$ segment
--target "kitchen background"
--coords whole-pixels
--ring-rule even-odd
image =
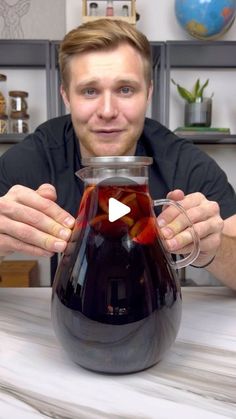
[[[41,39],[60,40],[66,32],[80,24],[82,13],[82,0],[23,0],[19,1],[13,0],[0,0],[0,38],[25,39]],[[184,70],[172,70],[171,76],[181,84],[191,89],[197,77],[204,81],[210,79],[206,94],[214,92],[213,103],[212,126],[229,127],[232,133],[236,134],[236,78],[235,69],[202,69]],[[193,40],[180,26],[176,19],[174,9],[174,0],[136,0],[136,8],[141,17],[137,24],[137,28],[144,32],[150,41],[187,40]],[[30,70],[26,69],[8,68],[1,69],[1,56],[0,59],[0,73],[7,74],[7,91],[14,90],[21,90],[29,92],[28,103],[28,112],[30,116],[29,124],[31,130],[47,119],[46,106],[45,72],[41,69]],[[232,185],[236,188],[236,146],[234,144],[221,146],[215,145],[200,145],[203,149],[213,157],[226,172]],[[169,126],[172,130],[183,124],[184,102],[178,95],[175,86],[171,85],[170,92],[170,121]],[[6,8],[17,4],[22,8],[20,23],[22,31],[14,32],[8,34],[4,33]],[[205,271],[187,268],[186,277],[193,279],[197,284],[206,284],[217,283],[214,278]],[[50,265],[48,260],[39,258],[40,284],[44,286],[50,284],[49,275]],[[236,23],[234,22],[231,28],[221,37],[219,41],[236,41]],[[29,259],[31,258],[20,255],[12,255],[6,259]],[[0,144],[0,153],[4,152],[10,145]]]

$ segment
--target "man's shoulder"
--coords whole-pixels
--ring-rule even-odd
[[[173,132],[165,126],[159,122],[153,119],[147,118],[145,118],[144,130],[143,131],[144,135],[151,141],[155,141],[158,139],[157,138],[174,142],[178,141],[178,136]]]
[[[169,155],[176,154],[184,145],[189,144],[189,141],[179,137],[166,127],[159,122],[155,120],[149,118],[145,118],[144,130],[142,135],[141,140],[147,148],[151,149],[152,152],[157,153],[159,157],[163,157],[167,154]]]
[[[73,138],[74,131],[70,115],[69,114],[57,117],[50,119],[43,123],[38,126],[33,135],[41,137],[46,140],[50,148],[55,148],[59,147],[64,144],[71,138]]]

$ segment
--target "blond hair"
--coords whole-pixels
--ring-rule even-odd
[[[113,20],[102,18],[83,24],[66,34],[60,46],[59,55],[59,64],[62,84],[66,90],[69,86],[70,78],[69,63],[72,57],[81,53],[93,51],[111,50],[122,44],[128,44],[138,51],[143,60],[144,66],[144,75],[148,86],[149,86],[152,78],[151,53],[150,43],[144,34],[128,23],[120,20]]]

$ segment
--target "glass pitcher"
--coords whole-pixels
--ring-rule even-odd
[[[183,259],[175,261],[167,251],[156,221],[154,206],[173,205],[186,216],[185,212],[179,204],[171,200],[163,199],[153,202],[148,192],[148,166],[153,162],[151,157],[143,157],[126,156],[122,157],[91,157],[83,160],[84,168],[75,173],[84,181],[85,188],[74,229],[55,276],[52,293],[52,321],[57,336],[62,345],[73,361],[88,369],[108,373],[129,373],[145,369],[157,363],[176,338],[180,323],[182,306],[181,301],[181,291],[176,269],[186,266],[195,260],[199,252],[199,240],[189,220],[188,221],[194,244],[193,251]]]

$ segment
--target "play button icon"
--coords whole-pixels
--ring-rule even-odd
[[[119,201],[114,198],[109,198],[108,205],[108,218],[110,222],[113,222],[124,216],[130,212],[131,210],[132,209],[128,206]]]

